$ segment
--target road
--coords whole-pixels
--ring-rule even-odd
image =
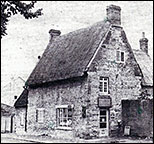
[[[18,139],[5,137],[2,137],[1,139],[1,143],[35,143],[37,142],[33,142],[28,140],[24,140],[20,139],[21,140]]]
[[[79,139],[74,140],[70,139],[71,140],[57,139],[50,139],[52,138],[47,136],[43,137],[33,136],[29,135],[25,136],[19,136],[15,134],[11,133],[13,134],[1,134],[1,143],[153,143],[152,138],[151,140],[145,139],[135,139],[127,138],[127,139],[122,138],[116,139],[118,138],[112,138],[96,139],[85,140],[81,139],[79,141]]]

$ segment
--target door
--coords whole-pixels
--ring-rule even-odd
[[[100,109],[99,120],[100,133],[100,137],[107,136],[109,136],[109,110],[107,109]]]

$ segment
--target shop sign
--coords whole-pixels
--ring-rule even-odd
[[[112,98],[98,98],[98,106],[101,107],[111,107],[112,106],[111,99]]]

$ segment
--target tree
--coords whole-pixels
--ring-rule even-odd
[[[31,1],[29,2],[31,3],[27,4],[21,1],[1,1],[1,38],[6,35],[7,35],[6,31],[7,29],[7,25],[11,16],[19,13],[20,14],[25,17],[25,19],[39,18],[37,17],[41,15],[44,13],[42,13],[42,9],[39,9],[34,12],[32,12],[32,8],[33,10],[35,3],[38,1]]]

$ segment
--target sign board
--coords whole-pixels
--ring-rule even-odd
[[[124,135],[130,135],[130,126],[125,126],[124,131]]]
[[[98,98],[98,106],[101,107],[111,107],[112,103],[111,105],[111,98]]]

